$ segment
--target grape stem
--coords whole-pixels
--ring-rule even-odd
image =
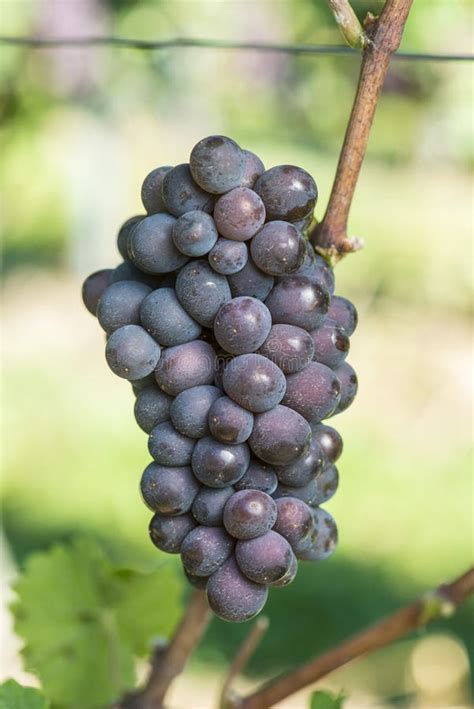
[[[386,0],[380,18],[375,18],[370,14],[366,23],[366,35],[368,39],[363,49],[363,57],[357,90],[345,136],[329,200],[323,220],[315,228],[309,237],[317,250],[334,265],[346,254],[362,248],[362,241],[357,238],[349,238],[347,234],[348,217],[355,189],[365,153],[372,123],[392,55],[399,47],[403,31],[413,0]]]
[[[221,694],[220,705],[221,709],[226,709],[226,707],[231,706],[235,696],[237,696],[233,688],[233,683],[235,679],[245,668],[250,658],[253,654],[269,626],[269,618],[262,616],[254,624],[252,628],[240,647],[231,664],[228,671],[222,687]]]

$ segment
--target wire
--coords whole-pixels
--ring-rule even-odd
[[[227,50],[242,50],[283,53],[298,55],[352,55],[360,53],[345,45],[289,44],[281,44],[257,42],[224,41],[213,39],[186,38],[180,37],[164,40],[153,41],[109,36],[66,38],[38,38],[26,36],[0,36],[0,44],[23,46],[40,49],[52,49],[66,47],[102,47],[107,46],[147,51],[161,50],[177,48],[203,48]],[[474,61],[474,54],[450,54],[398,52],[394,54],[394,59],[413,61]]]

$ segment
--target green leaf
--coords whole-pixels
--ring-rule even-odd
[[[317,691],[312,694],[310,702],[310,709],[342,709],[344,703],[346,698],[342,693],[336,695],[326,691]]]
[[[94,541],[81,539],[68,546],[57,546],[45,553],[36,554],[29,558],[25,572],[15,586],[18,598],[12,606],[16,630],[25,640],[23,652],[28,668],[39,675],[45,693],[54,703],[84,709],[107,705],[135,685],[135,657],[147,654],[156,635],[169,636],[179,618],[181,607],[181,586],[174,564],[164,564],[157,570],[148,574],[115,568],[103,551]]]
[[[0,685],[0,709],[48,709],[49,703],[41,694],[37,689],[29,687],[24,687],[20,685],[14,680],[10,679]]]

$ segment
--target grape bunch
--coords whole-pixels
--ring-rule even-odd
[[[191,584],[206,591],[211,609],[223,620],[238,622],[252,618],[265,606],[269,586],[285,586],[295,579],[298,561],[319,561],[331,556],[337,544],[337,528],[331,515],[321,507],[335,494],[339,477],[336,465],[344,444],[338,431],[321,422],[350,406],[357,392],[357,376],[345,359],[357,320],[356,308],[347,299],[334,294],[334,271],[314,249],[307,238],[317,198],[317,187],[312,177],[300,167],[282,165],[266,170],[260,159],[225,136],[210,136],[193,147],[188,163],[155,168],[144,180],[141,195],[146,213],[127,220],[118,232],[117,247],[124,261],[114,269],[104,269],[89,276],[83,284],[83,301],[106,333],[105,360],[116,375],[130,381],[136,396],[134,412],[137,423],[148,436],[148,447],[152,460],[141,477],[141,491],[145,504],[154,512],[148,529],[153,544],[165,553],[180,554],[185,575]]]

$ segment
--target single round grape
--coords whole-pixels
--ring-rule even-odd
[[[334,293],[335,285],[335,278],[333,269],[329,265],[321,255],[315,254],[309,277],[327,289],[331,295]]]
[[[236,444],[245,442],[249,437],[252,431],[254,419],[253,414],[249,411],[243,408],[227,397],[221,396],[212,405],[209,411],[209,428],[212,435],[215,439],[221,442],[231,444]]]
[[[291,464],[283,466],[277,465],[276,472],[279,482],[285,485],[295,487],[302,487],[308,484],[310,480],[320,474],[323,469],[324,461],[323,453],[317,440],[312,437],[308,450]]]
[[[106,290],[111,283],[113,269],[103,269],[90,274],[84,281],[82,287],[82,299],[85,306],[90,313],[95,316],[98,303],[105,290]]]
[[[255,413],[260,413],[271,409],[281,401],[285,392],[285,377],[282,371],[272,362],[261,355],[255,354],[245,354],[234,358],[226,366],[223,377],[223,386],[226,394],[241,406]]]
[[[277,365],[286,374],[291,374],[300,371],[312,361],[314,353],[314,347],[311,335],[305,330],[293,325],[277,324],[272,326],[267,338],[261,347],[259,353],[265,356]]]
[[[291,547],[287,540],[275,531],[270,531],[257,538],[239,541],[236,546],[236,560],[239,567],[245,576],[256,583],[267,584],[271,585],[286,577],[294,565],[294,555]]]
[[[145,469],[140,484],[141,491],[144,502],[152,510],[166,516],[180,515],[189,511],[198,492],[200,487],[192,472],[191,467],[164,467],[151,462]]]
[[[243,622],[249,620],[258,614],[265,605],[268,595],[268,590],[266,586],[254,583],[244,576],[238,567],[234,557],[230,557],[210,578],[207,585],[207,599],[212,610],[220,619],[232,622]]]
[[[356,329],[358,321],[358,314],[356,308],[348,299],[340,296],[333,295],[332,297],[327,316],[336,322],[341,327],[345,330],[346,334],[350,337]]]
[[[194,517],[200,524],[208,526],[223,526],[223,515],[225,506],[229,498],[236,492],[232,486],[222,488],[216,488],[202,487],[194,500],[192,508],[192,513]]]
[[[226,276],[217,273],[204,261],[193,261],[180,270],[176,282],[176,294],[180,303],[192,318],[205,327],[212,327],[215,316],[222,305],[232,298]]]
[[[129,260],[129,244],[130,236],[134,228],[144,217],[143,215],[137,215],[128,219],[121,227],[117,236],[117,248],[120,254],[125,261]]]
[[[224,525],[229,534],[238,539],[250,539],[261,536],[273,527],[277,514],[277,509],[274,500],[267,494],[259,490],[242,490],[235,493],[228,501],[224,509]]]
[[[149,287],[142,283],[131,281],[121,281],[110,285],[103,291],[97,306],[97,317],[100,325],[107,333],[111,333],[116,330],[126,325],[140,325],[140,308],[142,303],[145,298],[151,291]]]
[[[195,145],[191,152],[189,165],[194,180],[205,190],[213,194],[221,194],[227,192],[240,184],[243,175],[244,165],[244,157],[240,148],[236,142],[225,136],[215,135],[204,138]]]
[[[168,212],[176,217],[178,217],[190,211],[197,210],[201,210],[209,213],[212,212],[214,204],[214,197],[204,190],[194,181],[188,164],[184,163],[175,167],[166,174],[163,180],[161,193],[164,204]]]
[[[159,288],[148,295],[143,301],[140,308],[141,323],[148,333],[162,345],[168,347],[183,344],[196,339],[200,336],[202,328],[186,311],[179,302],[173,288]]]
[[[315,528],[312,536],[312,540],[311,544],[304,543],[301,550],[296,552],[297,558],[302,560],[313,561],[318,561],[326,559],[333,554],[337,546],[338,536],[336,523],[330,514],[321,508],[313,509],[313,516]]]
[[[141,188],[141,199],[146,212],[150,215],[165,211],[165,206],[161,194],[162,184],[165,176],[172,168],[172,166],[162,166],[154,169],[146,176]]]
[[[261,229],[265,222],[265,207],[259,195],[247,187],[237,187],[220,197],[216,202],[214,210],[214,219],[219,232],[224,238],[240,241],[245,241],[252,238]]]
[[[148,447],[150,454],[157,464],[163,466],[178,467],[187,466],[191,463],[192,455],[195,444],[194,440],[179,433],[170,422],[163,422],[151,430],[148,442]]]
[[[258,156],[249,150],[242,150],[244,161],[243,175],[240,182],[240,186],[245,187],[252,188],[257,180],[265,171],[264,164]]]
[[[231,292],[233,297],[245,296],[254,297],[264,302],[274,285],[274,278],[258,269],[251,258],[248,258],[247,262],[242,270],[234,274],[229,275],[228,280]]]
[[[118,376],[131,381],[145,377],[155,369],[161,354],[160,346],[148,334],[145,330],[137,325],[126,325],[115,330],[108,339],[105,351],[107,363],[112,371]]]
[[[137,281],[148,286],[153,290],[164,286],[167,287],[174,287],[175,278],[173,274],[156,274],[154,275],[145,273],[138,268],[130,261],[126,260],[114,269],[111,279],[112,283],[123,281]]]
[[[307,421],[297,412],[284,406],[277,405],[270,410],[256,416],[252,433],[249,439],[249,444],[253,453],[262,460],[273,465],[288,465],[306,453],[309,447],[311,439],[311,429]]]
[[[290,565],[286,574],[276,581],[272,583],[272,587],[283,587],[289,585],[296,577],[298,569],[298,562],[296,556],[293,554],[292,560]]]
[[[313,222],[314,218],[313,212],[310,212],[306,217],[300,220],[294,221],[292,222],[299,231],[303,234],[305,234]]]
[[[356,373],[350,364],[345,362],[334,371],[340,383],[340,400],[333,414],[337,414],[347,409],[351,405],[355,398],[358,390],[358,379]]]
[[[256,351],[265,341],[270,331],[272,324],[270,312],[264,303],[257,299],[245,296],[232,299],[220,307],[214,321],[214,334],[221,347],[227,352],[238,355]]]
[[[136,396],[142,391],[146,388],[151,387],[156,387],[156,381],[154,371],[144,377],[131,381],[132,388]]]
[[[208,422],[209,416],[209,412],[214,402],[222,396],[222,392],[216,387],[209,385],[202,385],[187,389],[178,394],[171,405],[170,413],[172,422],[176,429],[184,435],[197,439],[209,435],[209,427]]]
[[[270,311],[274,324],[279,323],[294,325],[309,331],[316,329],[322,322],[329,306],[329,292],[318,283],[314,283],[306,276],[293,276],[276,284],[270,293],[265,302]]]
[[[337,430],[327,425],[320,423],[312,426],[313,440],[317,440],[327,461],[334,463],[338,460],[342,453],[343,449],[343,439]]]
[[[277,514],[277,518],[273,530],[281,535],[289,542],[292,547],[301,543],[309,538],[313,530],[314,523],[311,509],[306,503],[299,499],[292,497],[283,497],[276,500]]]
[[[192,467],[195,475],[201,482],[209,487],[222,488],[236,483],[244,474],[249,466],[250,454],[248,446],[244,443],[236,445],[227,445],[216,441],[211,437],[206,437],[199,440],[195,446],[192,458]]]
[[[142,430],[149,434],[154,427],[163,422],[169,419],[172,400],[169,396],[160,390],[156,385],[152,385],[145,388],[139,392],[135,401],[134,410],[135,419]]]
[[[172,231],[177,219],[166,213],[161,213],[146,217],[136,225],[130,237],[129,244],[129,251],[131,260],[138,268],[147,273],[155,274],[168,273],[177,269],[184,265],[190,259],[175,248],[172,237]]]
[[[182,543],[187,535],[196,525],[196,524],[191,514],[185,514],[173,517],[165,516],[156,513],[151,520],[149,527],[149,535],[154,545],[162,551],[169,553],[179,553],[181,548]]]
[[[317,502],[321,493],[321,491],[317,483],[318,478],[316,477],[310,480],[305,486],[299,487],[295,487],[279,484],[273,496],[275,500],[288,497],[299,499],[304,502],[309,506],[312,507],[316,506]]]
[[[212,384],[215,371],[215,353],[212,347],[208,343],[198,340],[166,349],[163,353],[155,373],[157,383],[168,394],[175,396],[185,390],[196,386]]]
[[[314,360],[334,369],[340,366],[348,354],[350,346],[349,338],[343,328],[339,327],[335,321],[326,318],[318,328],[310,333],[314,344]]]
[[[275,471],[272,467],[257,460],[251,460],[246,472],[242,478],[235,484],[235,489],[239,491],[244,490],[259,490],[271,496],[276,489],[278,481]]]
[[[222,528],[218,527],[199,526],[193,529],[186,537],[181,546],[181,557],[184,568],[192,575],[208,577],[212,574],[229,558],[233,551],[235,542]]]
[[[192,586],[201,590],[205,591],[207,587],[208,577],[201,576],[197,576],[190,574],[183,566],[183,571],[187,580]]]
[[[301,168],[289,165],[281,165],[269,169],[260,176],[255,184],[254,189],[261,197],[265,205],[268,220],[298,221],[304,218],[313,211],[316,204],[318,194],[316,185],[311,175]]]
[[[243,242],[221,238],[219,238],[214,246],[209,253],[208,259],[211,267],[218,273],[225,275],[229,275],[237,273],[243,269],[247,262],[248,258],[248,250],[247,245]]]
[[[266,224],[252,240],[250,246],[250,252],[255,265],[266,273],[275,276],[288,275],[296,271],[303,262],[305,253],[304,242],[298,229],[290,223],[282,221],[273,221]]]
[[[218,238],[218,233],[212,217],[205,212],[199,210],[195,210],[186,213],[179,217],[173,228],[172,236],[174,244],[179,251],[187,256],[198,257],[207,254],[214,246]]]
[[[339,475],[337,467],[332,463],[324,468],[320,475],[315,480],[317,492],[316,496],[312,501],[312,506],[318,506],[325,503],[334,496],[338,488],[339,482]]]
[[[312,362],[300,372],[288,376],[285,396],[283,400],[283,404],[293,409],[302,415],[311,423],[315,423],[327,417],[336,410],[340,400],[341,386],[336,373],[324,365],[316,362]]]

